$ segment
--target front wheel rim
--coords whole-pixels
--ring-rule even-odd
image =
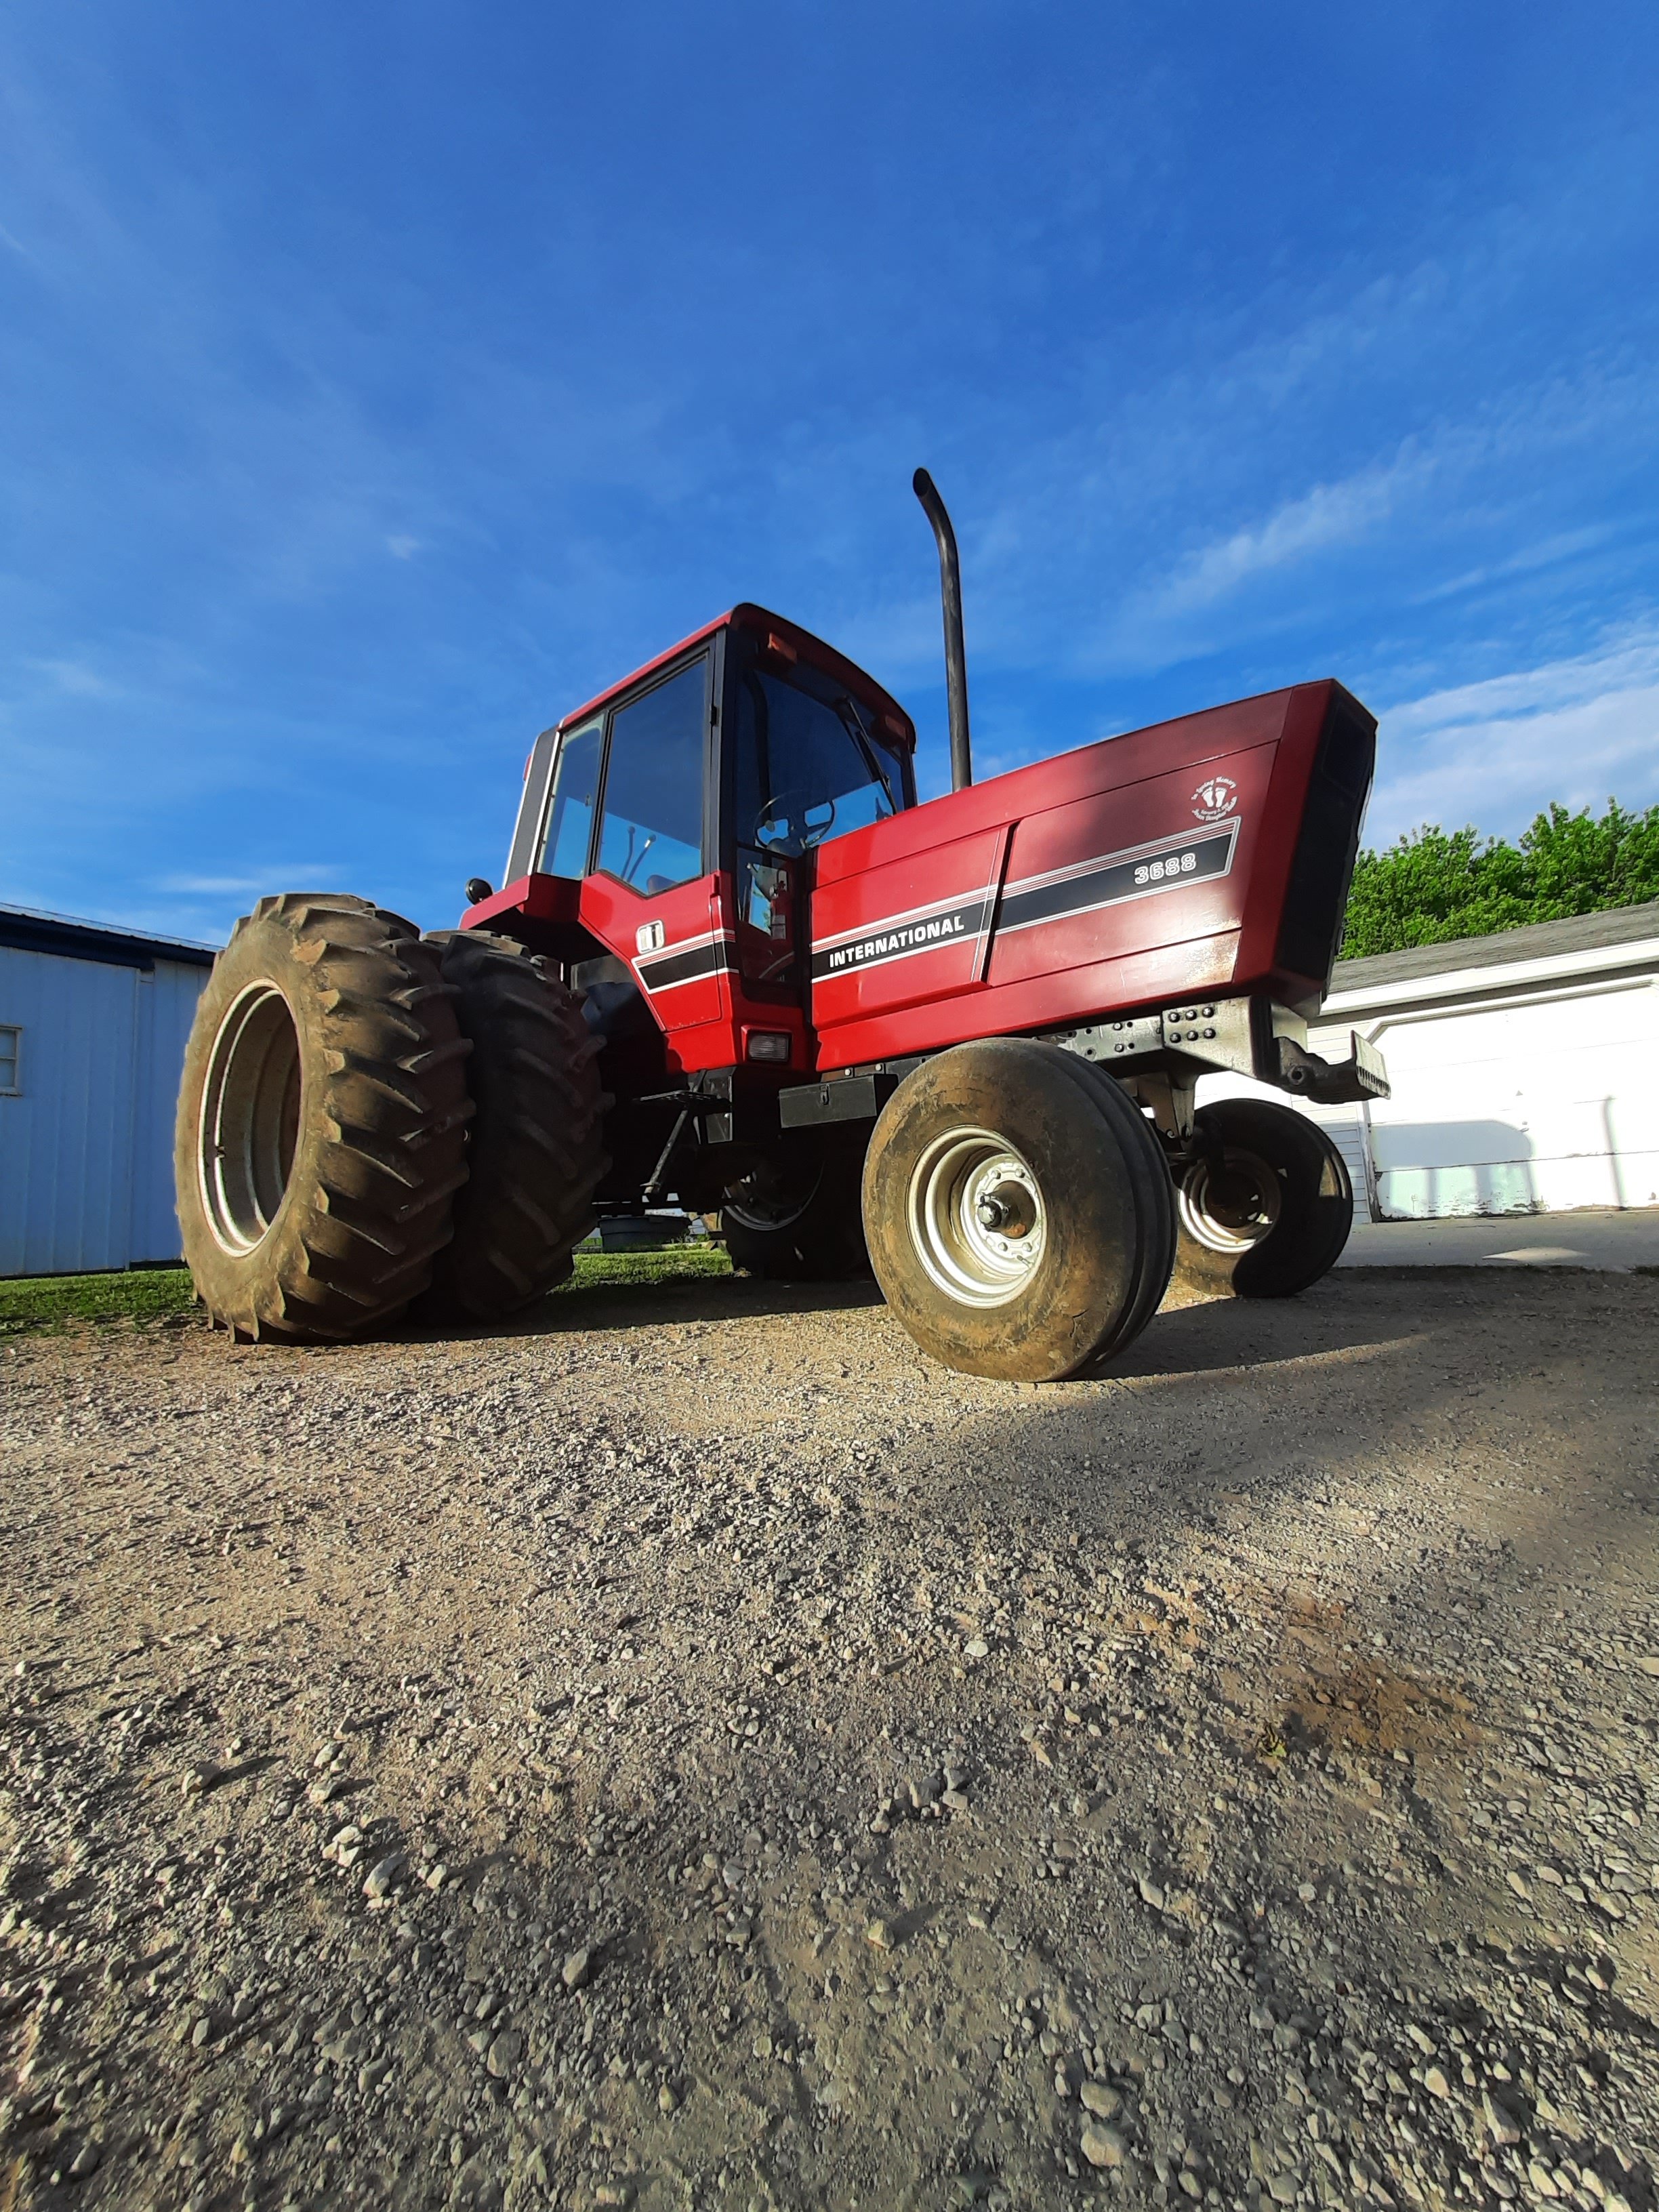
[[[1041,1186],[1028,1163],[1004,1136],[984,1128],[970,1127],[947,1132],[927,1148],[911,1176],[908,1196],[909,1228],[913,1246],[924,1269],[934,1285],[957,1303],[978,1308],[1001,1306],[1021,1296],[1034,1278],[1046,1250],[1047,1210]]]
[[[282,1206],[292,1171],[301,1113],[301,1072],[298,1033],[286,998],[274,984],[261,981],[243,992],[225,1013],[212,1046],[198,1126],[198,1178],[204,1209],[211,1232],[222,1250],[238,1256],[252,1250],[268,1232]]]
[[[1208,1160],[1198,1159],[1185,1171],[1176,1195],[1180,1224],[1192,1240],[1211,1252],[1232,1258],[1263,1242],[1278,1225],[1282,1208],[1282,1186],[1277,1174],[1255,1154],[1228,1147],[1218,1166]]]

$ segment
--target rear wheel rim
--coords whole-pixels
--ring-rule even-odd
[[[268,1232],[282,1206],[292,1170],[300,1119],[301,1080],[299,1039],[291,1010],[281,991],[267,981],[246,989],[226,1012],[212,1046],[199,1125],[198,1174],[204,1207],[211,1232],[223,1251],[239,1255],[251,1251]]]
[[[1046,1250],[1047,1210],[1041,1187],[1029,1164],[1004,1136],[980,1127],[949,1131],[927,1147],[912,1174],[908,1194],[909,1231],[915,1251],[931,1281],[957,1303],[980,1308],[1002,1306],[1022,1295],[1034,1278]]]
[[[1209,1251],[1233,1257],[1263,1242],[1277,1226],[1281,1215],[1283,1190],[1279,1177],[1260,1157],[1246,1151],[1227,1147],[1218,1166],[1205,1158],[1194,1162],[1183,1175],[1176,1199],[1181,1226],[1193,1240]]]

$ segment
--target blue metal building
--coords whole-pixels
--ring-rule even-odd
[[[123,1268],[140,1261],[178,1260],[181,1246],[174,1206],[172,1158],[174,1110],[187,1036],[215,956],[211,947],[0,906],[0,1277]]]

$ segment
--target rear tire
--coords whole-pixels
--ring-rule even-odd
[[[386,1327],[425,1286],[451,1229],[452,1196],[465,1181],[464,1128],[471,1111],[463,1073],[468,1050],[434,955],[409,921],[343,894],[287,894],[266,899],[237,924],[200,1000],[186,1050],[174,1142],[177,1200],[185,1260],[212,1320],[245,1337],[320,1342],[361,1336]]]
[[[1257,1099],[1230,1097],[1200,1108],[1194,1119],[1198,1157],[1182,1176],[1176,1194],[1180,1241],[1175,1275],[1184,1287],[1210,1297],[1285,1297],[1310,1286],[1334,1266],[1346,1245],[1352,1221],[1352,1191],[1346,1165],[1334,1142],[1319,1126],[1288,1107]]]
[[[440,957],[444,982],[453,991],[460,1033],[472,1042],[467,1077],[477,1109],[467,1138],[468,1180],[453,1201],[453,1237],[439,1255],[417,1317],[437,1322],[459,1315],[486,1322],[503,1318],[538,1300],[571,1273],[571,1252],[593,1226],[592,1193],[605,1170],[597,1039],[586,1028],[580,1000],[524,946],[505,937],[459,930],[429,933],[425,941]]]
[[[865,1133],[836,1132],[781,1150],[724,1195],[720,1215],[726,1248],[734,1266],[754,1276],[781,1281],[850,1280],[871,1273],[859,1202]]]
[[[1169,1174],[1147,1122],[1118,1084],[1058,1047],[1014,1038],[970,1042],[938,1055],[905,1078],[878,1117],[866,1162],[862,1196],[866,1233],[876,1276],[896,1316],[925,1352],[963,1371],[1011,1381],[1060,1380],[1121,1350],[1151,1319],[1166,1287],[1174,1252],[1173,1200]]]

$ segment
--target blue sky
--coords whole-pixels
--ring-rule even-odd
[[[1659,9],[1631,4],[1310,6],[822,5],[294,4],[279,10],[15,0],[0,27],[0,898],[216,939],[263,890],[354,888],[434,926],[453,921],[468,874],[498,875],[534,731],[736,598],[761,599],[835,640],[907,701],[923,731],[923,788],[945,781],[936,565],[908,476],[925,461],[951,503],[962,542],[976,750],[982,773],[1279,683],[1336,673],[1382,717],[1374,838],[1429,818],[1513,833],[1546,801],[1659,800]]]

